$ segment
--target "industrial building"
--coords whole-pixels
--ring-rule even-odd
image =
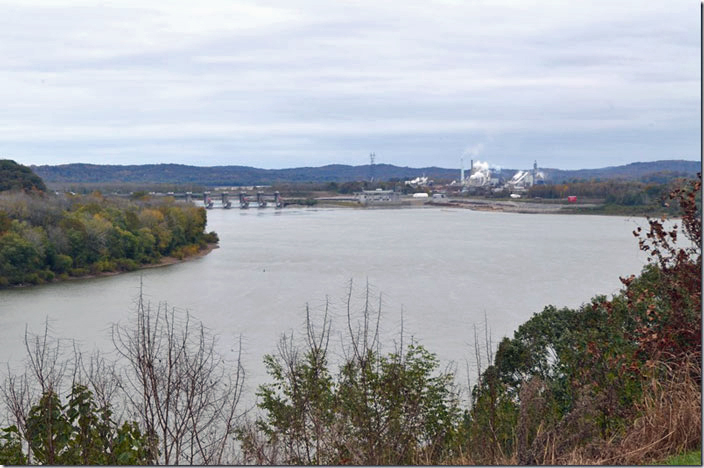
[[[470,166],[469,175],[465,177],[465,172],[462,159],[461,161],[460,174],[460,183],[463,187],[463,191],[471,187],[490,187],[499,190],[507,189],[513,191],[523,191],[534,185],[539,185],[545,183],[545,175],[538,170],[537,161],[534,161],[533,170],[520,170],[514,174],[510,180],[504,183],[499,170],[491,170],[488,163],[479,161],[477,162],[471,161]]]
[[[396,203],[400,202],[400,193],[392,190],[387,190],[377,189],[375,190],[365,190],[354,195],[360,204],[368,205],[373,204],[383,204]]]
[[[511,190],[518,191],[522,191],[534,185],[544,184],[545,175],[542,172],[538,171],[537,161],[535,160],[532,171],[518,171],[506,185]]]

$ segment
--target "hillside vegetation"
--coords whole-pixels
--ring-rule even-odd
[[[11,190],[25,190],[46,191],[46,187],[42,179],[35,174],[30,168],[18,164],[11,160],[0,160],[0,192]]]
[[[48,182],[55,183],[77,182],[92,183],[100,182],[105,183],[123,182],[134,183],[163,183],[196,184],[211,186],[266,185],[285,182],[339,182],[370,179],[370,166],[329,165],[320,167],[308,167],[284,169],[262,169],[244,166],[220,166],[204,167],[173,164],[131,165],[123,166],[83,164],[68,164],[56,166],[36,166],[32,168]],[[433,177],[450,178],[456,175],[457,171],[435,167],[419,168],[400,167],[384,164],[377,164],[374,169],[375,178],[383,180],[396,177],[411,178],[426,174]]]
[[[656,182],[663,183],[675,178],[692,178],[702,170],[701,161],[673,160],[663,160],[650,162],[636,162],[621,166],[613,166],[595,169],[566,170],[554,169],[546,169],[547,175],[552,183],[562,183],[572,180],[606,180],[610,179],[627,180],[638,180],[644,182]]]

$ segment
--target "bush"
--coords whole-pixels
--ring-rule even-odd
[[[25,456],[16,426],[11,426],[5,429],[4,441],[0,441],[0,460],[4,463],[26,463],[29,459],[35,464],[66,465],[123,465],[150,464],[152,460],[150,456],[149,442],[134,422],[125,422],[120,427],[111,421],[112,410],[108,407],[99,407],[95,404],[92,392],[82,385],[74,385],[67,403],[63,404],[56,393],[50,389],[45,391],[38,402],[33,405],[29,412],[26,422],[26,438],[28,442],[29,457]]]
[[[57,273],[62,273],[66,272],[70,270],[73,264],[73,260],[70,256],[63,254],[57,254],[54,260],[53,270]]]
[[[135,260],[129,259],[119,259],[115,261],[117,269],[121,271],[133,271],[139,268],[139,264]]]
[[[404,350],[402,342],[398,350],[388,354],[378,352],[378,334],[370,333],[370,306],[366,302],[359,334],[353,333],[350,325],[347,346],[348,351],[335,377],[328,364],[328,346],[330,327],[327,310],[318,331],[307,314],[306,344],[303,349],[294,344],[292,336],[284,336],[280,342],[278,355],[265,356],[265,364],[273,382],[260,387],[258,394],[264,416],[240,433],[246,461],[257,463],[290,464],[323,464],[384,465],[441,463],[453,453],[461,417],[457,392],[453,384],[453,374],[439,371],[437,358],[419,345],[413,343]]]
[[[92,273],[111,272],[116,270],[117,268],[116,262],[108,259],[104,258],[93,264],[90,268]]]
[[[219,242],[219,238],[216,232],[215,231],[211,231],[205,234],[204,234],[202,238],[206,243],[211,244],[215,244]]]
[[[179,248],[174,251],[172,255],[176,258],[180,260],[196,255],[200,251],[200,247],[197,245],[188,245]]]
[[[48,270],[41,270],[37,273],[41,280],[47,282],[47,281],[51,281],[55,278],[55,274],[52,271]]]
[[[87,268],[74,268],[70,269],[69,274],[74,277],[85,276],[89,274],[90,274],[90,270]]]

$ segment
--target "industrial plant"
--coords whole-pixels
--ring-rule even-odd
[[[473,188],[481,188],[490,189],[496,192],[506,190],[513,192],[523,192],[533,185],[540,185],[545,183],[545,174],[538,169],[537,161],[534,161],[532,170],[520,170],[514,174],[509,178],[505,177],[500,169],[492,169],[488,162],[484,162],[471,160],[470,164],[469,175],[465,172],[463,160],[461,159],[460,175],[459,184],[462,188],[462,192],[466,192]]]

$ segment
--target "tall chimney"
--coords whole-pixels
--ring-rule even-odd
[[[461,163],[460,180],[460,184],[463,184],[464,182],[464,173],[463,158],[461,158]]]

